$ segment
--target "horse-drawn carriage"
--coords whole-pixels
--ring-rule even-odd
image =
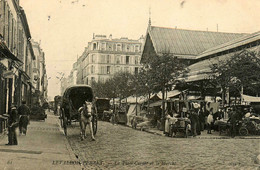
[[[97,112],[94,99],[94,95],[91,87],[86,85],[73,85],[75,86],[68,87],[65,91],[63,95],[61,104],[60,113],[60,118],[61,126],[64,130],[64,134],[67,135],[67,126],[71,124],[72,121],[79,122],[81,126],[80,118],[81,120],[81,116],[79,112],[79,109],[87,102],[92,104],[92,112],[91,110],[92,117],[92,121],[91,119],[92,124],[93,134],[95,135],[97,131]]]

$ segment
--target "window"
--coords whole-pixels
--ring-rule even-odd
[[[93,43],[93,50],[96,50],[97,48],[97,44],[95,43]]]
[[[110,59],[111,58],[110,55],[107,55],[106,58],[107,63],[110,63],[111,62]]]
[[[100,58],[100,63],[105,63],[105,55],[101,55]]]
[[[95,72],[95,68],[92,64],[91,69],[91,74],[93,74]]]
[[[112,51],[112,44],[108,44],[108,50],[111,51]]]
[[[137,56],[135,56],[135,64],[139,64],[139,57]]]
[[[117,51],[121,51],[121,44],[117,44]]]
[[[101,66],[101,74],[106,74],[106,66]]]
[[[126,47],[126,51],[129,52],[130,52],[130,46],[128,44]]]
[[[101,50],[106,50],[106,43],[102,43],[101,46]]]
[[[135,47],[135,52],[139,52],[139,46],[137,44]]]
[[[121,62],[123,65],[125,61],[124,60],[124,56],[121,56]]]
[[[110,74],[110,66],[107,66],[107,74]]]
[[[95,80],[95,77],[91,77],[91,82],[92,84]]]
[[[126,56],[126,64],[129,64],[130,57],[128,56]]]
[[[95,56],[96,55],[92,54],[91,59],[91,63],[95,63]]]
[[[139,74],[138,73],[138,69],[139,71],[138,67],[135,67],[135,75]]]
[[[120,56],[116,56],[116,64],[120,64]]]

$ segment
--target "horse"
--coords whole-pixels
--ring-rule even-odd
[[[92,102],[88,102],[86,100],[82,107],[80,107],[78,111],[79,111],[80,115],[80,124],[81,134],[80,132],[81,136],[81,140],[85,140],[83,139],[86,138],[86,129],[88,123],[89,125],[90,132],[92,140],[92,141],[96,141],[95,140],[93,132],[92,124],[93,114],[92,116],[93,112],[93,104]]]

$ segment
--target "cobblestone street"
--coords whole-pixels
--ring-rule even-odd
[[[82,164],[84,164],[87,169],[91,168],[134,169],[152,169],[156,168],[165,169],[171,168],[178,169],[258,169],[260,165],[255,163],[257,155],[260,153],[260,144],[259,139],[218,139],[172,138],[164,137],[143,132],[119,125],[113,125],[107,122],[98,121],[98,131],[96,137],[96,141],[91,141],[90,135],[83,141],[80,140],[79,135],[79,129],[78,124],[73,124],[68,130],[68,139],[72,149],[78,157]]]

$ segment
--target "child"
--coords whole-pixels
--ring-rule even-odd
[[[207,118],[207,123],[208,129],[207,134],[211,134],[211,130],[213,121],[213,110],[211,107],[210,112]]]

